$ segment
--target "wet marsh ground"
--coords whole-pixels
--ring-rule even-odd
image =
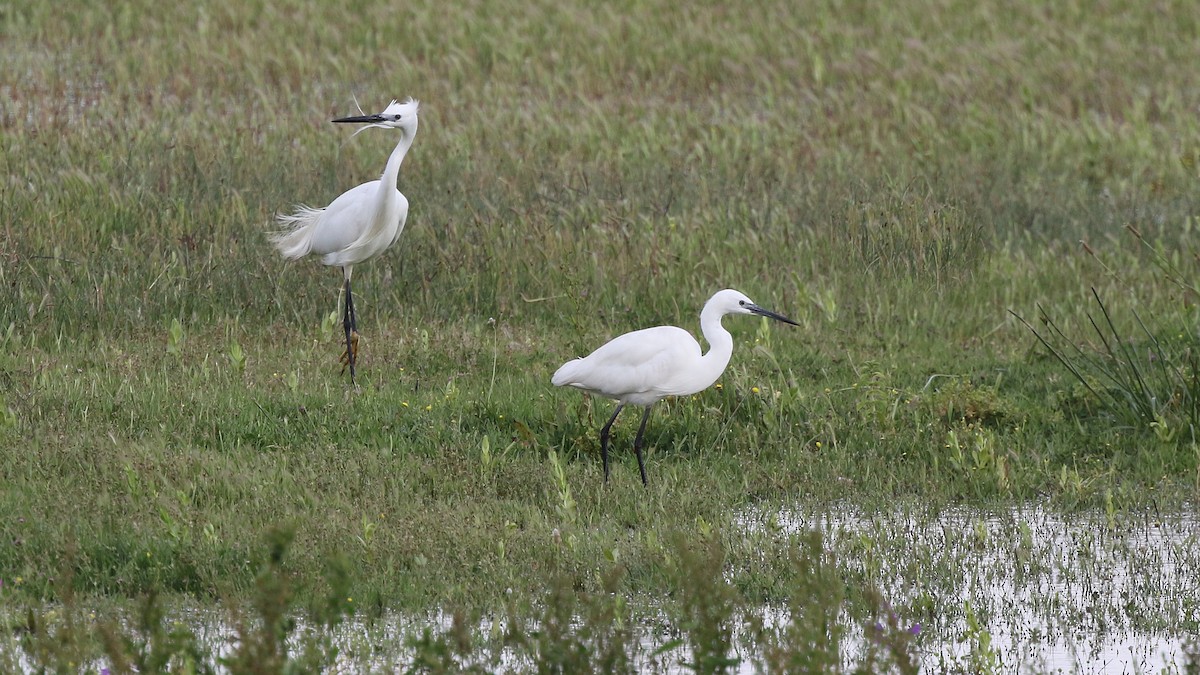
[[[45,2],[0,7],[0,399],[0,596],[6,641],[33,663],[100,655],[107,609],[132,616],[152,592],[169,604],[281,606],[314,624],[431,612],[510,616],[541,626],[509,641],[543,662],[578,642],[596,669],[617,670],[631,621],[663,612],[698,670],[730,668],[727,629],[754,629],[745,613],[804,600],[828,613],[793,618],[791,635],[750,639],[767,670],[822,662],[841,634],[896,620],[867,662],[902,667],[904,657],[970,625],[989,636],[1039,610],[1040,593],[1001,604],[967,597],[950,537],[1006,541],[1025,566],[984,564],[1006,580],[1079,559],[1099,603],[1065,614],[1072,631],[1100,636],[1111,622],[1184,648],[1200,622],[1194,602],[1195,508],[1200,483],[1197,250],[1200,144],[1197,19],[1187,3],[1076,5],[908,2],[884,8],[837,3],[678,6],[668,3],[552,7],[513,1],[474,6],[336,6],[302,1],[222,7],[129,3],[59,12]],[[801,329],[731,318],[735,356],[717,388],[657,407],[648,434],[649,489],[642,489],[631,451],[633,418],[615,427],[613,481],[603,484],[596,436],[612,405],[548,385],[553,368],[621,332],[666,322],[695,330],[703,300],[729,286],[802,323]],[[422,101],[421,126],[398,185],[412,203],[407,229],[394,250],[356,270],[356,303],[363,340],[358,391],[339,373],[338,273],[314,263],[280,261],[265,238],[273,217],[298,202],[321,204],[379,173],[396,137],[375,129],[353,138],[327,120],[411,95]],[[1161,546],[1112,557],[1001,516],[998,535],[986,515],[1016,511],[1093,524],[1098,543],[1156,521],[1176,530]],[[784,514],[826,512],[835,507],[903,524],[860,544],[831,529],[816,543]],[[461,644],[434,630],[412,653],[458,659]],[[927,562],[926,591],[896,585],[889,569]],[[74,640],[36,641],[51,634],[72,607],[84,607]],[[746,513],[779,514],[770,528],[745,528]],[[978,642],[964,670],[995,668]]]

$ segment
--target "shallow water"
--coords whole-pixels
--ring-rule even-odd
[[[1103,514],[1059,515],[1033,505],[996,514],[961,508],[932,514],[906,512],[866,513],[849,507],[819,513],[743,511],[732,525],[751,536],[790,537],[818,528],[843,569],[860,571],[875,580],[900,614],[921,600],[937,609],[937,617],[919,619],[917,647],[923,672],[974,671],[974,665],[989,657],[997,672],[1139,673],[1184,672],[1184,642],[1200,619],[1200,519],[1195,512],[1110,518]],[[643,623],[641,672],[683,672],[691,653],[686,645],[649,658],[659,647],[677,637],[665,615]],[[420,632],[422,622],[409,619],[392,622],[374,641],[402,640],[404,633]],[[863,648],[862,630],[851,630],[844,644],[844,662],[852,665]],[[782,625],[789,619],[785,609],[763,608],[761,614],[768,624]],[[493,662],[502,668],[521,665],[511,654],[502,654]],[[498,632],[501,626],[485,622],[478,626],[480,633]],[[748,659],[737,670],[741,673],[756,672]],[[448,628],[449,618],[438,615],[431,621]],[[967,607],[979,628],[970,630]]]
[[[897,608],[925,603],[938,608],[937,616],[921,621],[919,646],[925,670],[943,670],[950,665],[967,663],[971,651],[981,652],[978,637],[985,631],[997,663],[1003,671],[1157,672],[1182,666],[1184,641],[1200,620],[1200,520],[1195,513],[1147,514],[1139,518],[1093,514],[1062,516],[1033,505],[997,514],[961,508],[934,514],[906,513],[868,513],[849,508],[814,515],[799,511],[765,514],[753,510],[743,513],[736,522],[747,531],[776,531],[781,536],[815,528],[825,533],[826,547],[837,554],[841,565],[867,571]],[[972,634],[967,617],[968,606],[980,628]]]
[[[734,518],[732,526],[747,536],[784,540],[818,528],[843,573],[872,580],[894,607],[904,629],[917,630],[916,646],[923,672],[976,671],[979,663],[990,663],[997,672],[1152,673],[1184,671],[1184,643],[1200,623],[1200,520],[1195,512],[1109,517],[1104,514],[1058,515],[1036,506],[996,513],[959,509],[930,513],[910,511],[868,513],[848,506],[819,512],[745,510]],[[348,672],[404,670],[412,656],[406,641],[428,627],[436,633],[448,631],[452,619],[442,612],[426,616],[394,615],[368,625],[352,619],[337,628],[332,640],[338,647],[340,669]],[[684,672],[691,651],[685,644],[656,654],[659,648],[680,636],[664,612],[657,615],[642,618],[637,661],[640,672]],[[227,616],[210,609],[176,609],[171,620],[189,627],[212,660],[232,653],[237,635]],[[532,670],[532,665],[498,645],[504,626],[499,618],[476,623],[477,653],[470,661],[491,670]],[[843,662],[853,665],[864,647],[862,627],[852,627],[843,643]],[[783,625],[790,619],[786,609],[765,606],[758,613],[768,625]],[[745,658],[737,672],[755,673],[755,663]],[[305,629],[301,622],[292,648],[299,648]],[[741,642],[735,650],[755,651]]]

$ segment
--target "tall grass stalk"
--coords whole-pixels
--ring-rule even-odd
[[[1016,313],[1012,313],[1097,401],[1135,428],[1156,429],[1160,437],[1195,443],[1197,424],[1200,420],[1200,363],[1193,345],[1171,347],[1165,344],[1145,324],[1135,310],[1131,312],[1145,340],[1146,352],[1142,354],[1130,338],[1122,336],[1097,291],[1093,287],[1092,294],[1103,320],[1099,322],[1091,313],[1087,314],[1088,321],[1102,347],[1102,351],[1090,352],[1068,338],[1059,327],[1039,305],[1040,319],[1049,332],[1045,336]]]

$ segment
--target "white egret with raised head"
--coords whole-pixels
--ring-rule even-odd
[[[313,208],[301,205],[292,214],[280,215],[278,221],[282,228],[271,236],[273,244],[286,259],[297,259],[313,253],[319,256],[324,265],[341,267],[344,279],[343,325],[347,347],[341,361],[350,369],[351,382],[354,383],[359,341],[351,285],[353,266],[376,257],[395,243],[404,229],[409,206],[407,198],[396,188],[400,166],[417,133],[419,102],[410,99],[403,103],[392,101],[382,113],[333,119],[333,123],[360,123],[367,124],[354,134],[368,128],[397,129],[402,134],[386,164],[380,179],[367,182],[346,191],[324,208]]]

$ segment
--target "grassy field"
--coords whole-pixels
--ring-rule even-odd
[[[344,571],[348,609],[368,615],[442,608],[476,612],[541,601],[558,586],[589,595],[609,588],[638,605],[678,596],[689,556],[713,542],[740,603],[779,603],[795,597],[800,535],[746,539],[733,523],[737,512],[849,504],[871,512],[904,504],[934,512],[956,504],[992,511],[1035,501],[1060,511],[1097,510],[1113,518],[1194,509],[1200,489],[1197,245],[1200,205],[1200,19],[1189,2],[1009,3],[914,2],[706,3],[388,3],[84,4],[75,9],[21,0],[0,7],[0,514],[0,601],[14,607],[79,596],[122,603],[154,591],[210,604],[251,594],[268,558],[268,532],[289,532],[288,577],[300,596],[322,597],[332,567]],[[718,388],[657,406],[648,431],[649,488],[643,490],[631,452],[635,414],[616,425],[612,482],[603,484],[596,433],[612,405],[549,386],[553,369],[621,332],[666,322],[696,331],[702,302],[726,286],[801,322],[802,329],[732,317],[736,353]],[[338,273],[312,261],[285,263],[267,243],[274,215],[302,202],[318,206],[380,172],[396,135],[373,129],[354,138],[327,120],[410,96],[422,101],[421,126],[398,185],[412,203],[407,228],[395,249],[355,271],[361,345],[358,390],[339,372]],[[949,599],[897,610],[911,618],[941,611]]]

